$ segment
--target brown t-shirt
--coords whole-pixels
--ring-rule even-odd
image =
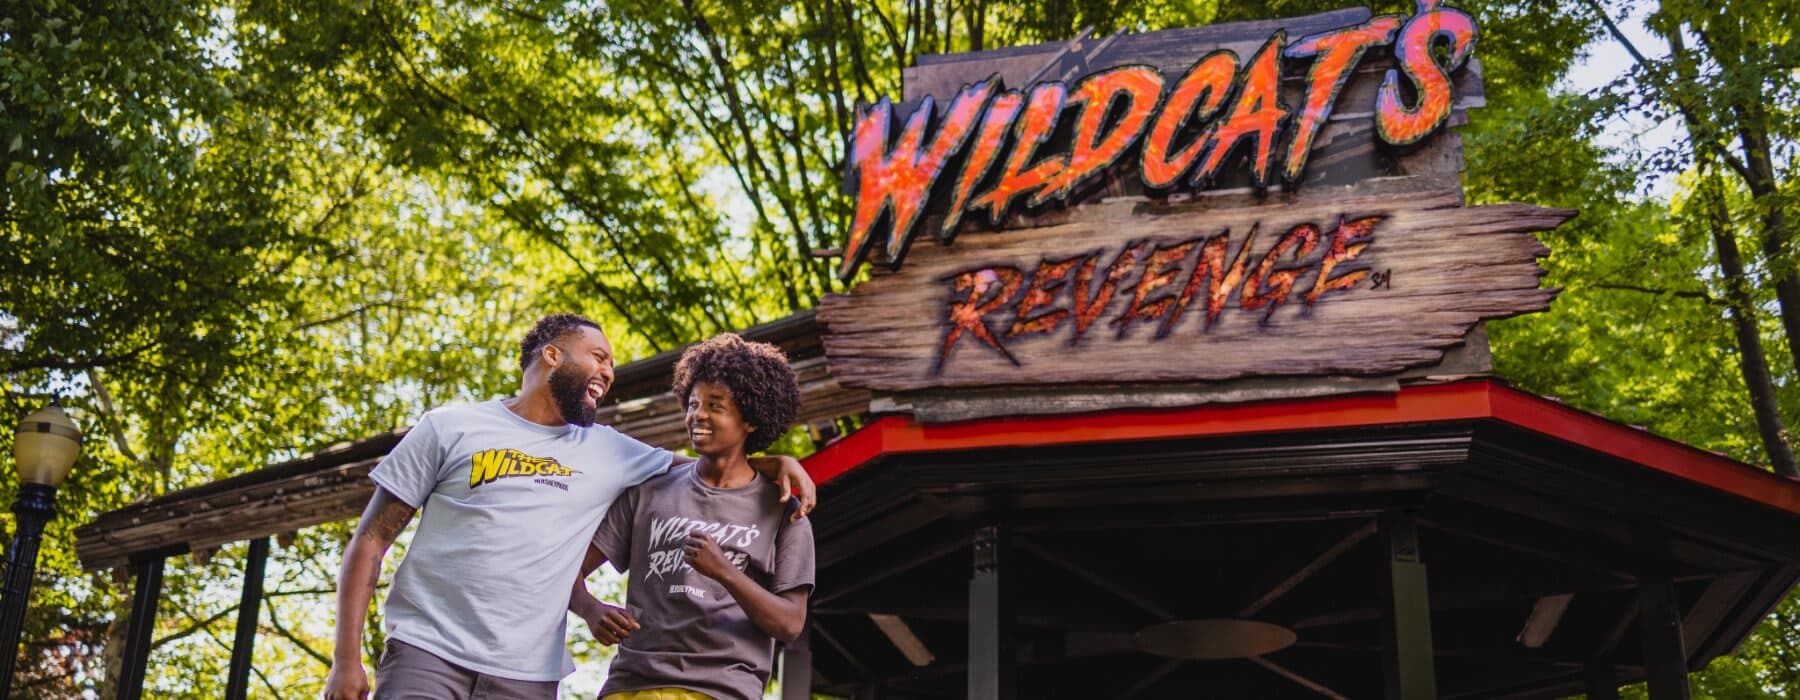
[[[627,609],[642,626],[621,644],[601,694],[669,687],[689,689],[718,698],[760,698],[771,674],[775,644],[773,638],[759,630],[722,584],[693,570],[686,562],[682,545],[689,532],[708,532],[733,564],[764,588],[777,594],[801,588],[811,590],[815,581],[813,535],[809,521],[789,522],[777,485],[759,477],[744,487],[725,489],[709,486],[697,476],[697,463],[687,463],[646,481],[617,497],[594,536],[594,544],[620,572],[628,572]]]

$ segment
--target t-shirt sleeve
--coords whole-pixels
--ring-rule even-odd
[[[623,573],[630,567],[631,546],[636,508],[640,495],[641,487],[632,487],[616,498],[594,534],[592,543],[612,564],[616,571]]]
[[[652,477],[662,474],[670,468],[675,455],[670,450],[650,445],[620,433],[615,433],[618,463],[626,477],[626,485],[635,486]]]
[[[421,509],[441,479],[444,462],[444,451],[431,414],[427,413],[406,433],[398,444],[387,454],[369,474],[369,478],[379,486],[416,509]]]
[[[814,537],[810,519],[804,518],[797,522],[787,522],[785,515],[783,523],[777,534],[772,592],[779,594],[802,588],[812,591],[814,587],[815,569]]]

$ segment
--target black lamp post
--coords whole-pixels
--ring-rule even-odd
[[[7,552],[4,589],[0,589],[0,656],[0,698],[10,697],[24,618],[35,570],[35,563],[45,524],[54,514],[53,500],[57,489],[79,456],[81,433],[59,406],[53,404],[24,418],[16,429],[14,450],[16,465],[20,479],[20,493],[13,507],[17,520],[14,537]]]

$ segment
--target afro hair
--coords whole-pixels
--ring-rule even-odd
[[[756,429],[747,436],[745,454],[755,454],[765,450],[784,434],[796,418],[800,402],[800,396],[796,376],[781,350],[772,344],[748,341],[735,334],[726,333],[686,348],[675,369],[672,392],[685,403],[693,387],[702,382],[713,382],[728,387],[741,414]]]

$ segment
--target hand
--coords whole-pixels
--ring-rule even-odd
[[[685,561],[696,571],[715,580],[721,580],[735,569],[727,560],[722,550],[708,534],[694,532],[689,534],[684,542]]]
[[[369,685],[366,672],[359,660],[353,663],[335,663],[331,666],[322,696],[323,700],[365,700],[369,694]]]
[[[791,516],[791,521],[797,521],[806,516],[816,505],[817,495],[816,486],[809,475],[799,461],[790,456],[778,455],[781,466],[780,474],[776,481],[781,493],[780,502],[787,503],[793,491],[799,491],[800,505]]]
[[[621,643],[634,631],[640,628],[639,623],[623,608],[602,603],[592,616],[584,615],[583,618],[597,641],[604,645],[615,645]]]

